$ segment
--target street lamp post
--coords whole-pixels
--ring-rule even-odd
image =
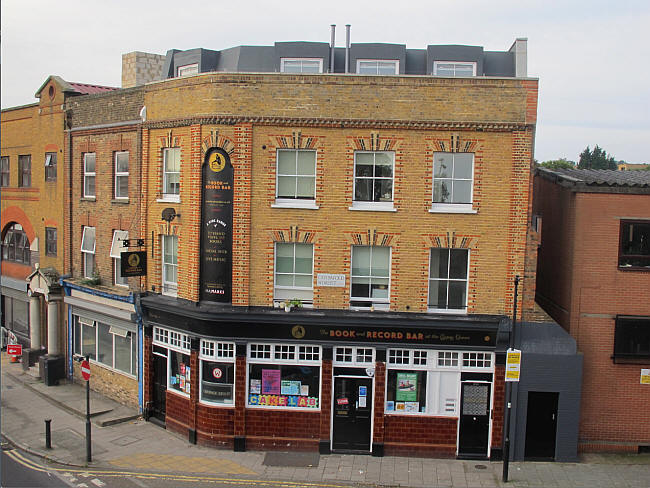
[[[508,482],[508,476],[510,449],[510,424],[512,408],[512,385],[510,381],[506,381],[506,408],[504,413],[505,415],[505,428],[503,452],[503,465],[502,482]],[[517,320],[518,287],[520,279],[518,275],[514,279],[514,301],[513,310],[512,329],[510,334],[509,349],[514,349],[515,343],[515,336]]]

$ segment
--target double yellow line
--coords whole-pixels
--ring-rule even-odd
[[[45,472],[71,473],[89,475],[100,477],[131,477],[141,479],[160,479],[190,483],[194,482],[209,483],[229,483],[233,485],[250,485],[275,487],[298,488],[343,488],[347,485],[336,484],[318,483],[299,482],[280,480],[263,480],[228,478],[224,478],[205,476],[178,475],[122,471],[96,470],[46,467],[26,457],[15,449],[11,450],[3,451],[7,456],[23,466],[34,471]]]

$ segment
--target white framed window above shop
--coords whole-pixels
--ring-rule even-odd
[[[395,75],[399,74],[399,60],[385,60],[357,59],[357,74],[364,75]]]
[[[178,237],[174,235],[163,235],[161,240],[162,242],[162,293],[171,296],[177,296],[177,290],[178,254]]]
[[[433,167],[433,187],[431,212],[438,213],[477,213],[473,208],[474,153],[458,153],[436,152],[434,156]]]
[[[390,306],[390,268],[391,248],[384,246],[352,246],[350,306],[351,309],[365,309],[388,310]]]
[[[96,198],[96,153],[84,153],[83,158],[83,198]]]
[[[96,246],[95,231],[95,227],[84,226],[83,229],[81,243],[81,249],[83,265],[83,274],[85,278],[92,279],[96,271],[95,264],[95,250]]]
[[[476,76],[476,72],[477,66],[476,62],[445,61],[434,61],[433,72],[433,76],[458,77],[467,77]]]
[[[355,366],[364,367],[374,367],[375,359],[375,349],[373,348],[349,346],[338,346],[334,348],[333,363],[335,365]]]
[[[248,345],[248,398],[247,407],[261,408],[320,411],[320,398],[321,380],[320,376],[322,352],[320,346],[314,345],[279,344],[257,344],[253,343]]]
[[[115,159],[114,172],[115,176],[114,187],[115,193],[114,195],[115,199],[120,199],[125,200],[129,198],[129,187],[128,183],[129,179],[129,151],[121,151],[119,152],[115,152]]]
[[[179,202],[180,200],[180,178],[181,156],[181,151],[179,147],[163,148],[162,189],[162,199],[166,201]]]
[[[173,392],[189,398],[191,391],[191,380],[190,351],[191,343],[189,335],[162,327],[154,326],[153,335],[153,354],[167,357],[167,389]]]
[[[323,69],[323,58],[281,58],[281,72],[286,73],[322,73]]]
[[[230,342],[223,342],[201,339],[200,354],[199,353],[200,367],[200,374],[199,397],[201,402],[213,405],[223,405],[230,406],[234,405],[235,393],[235,344]]]
[[[354,151],[354,180],[353,201],[350,210],[361,210],[394,211],[393,201],[394,197],[394,151]]]
[[[199,73],[199,68],[198,63],[193,63],[195,64],[190,64],[182,66],[177,67],[177,76],[180,77],[189,76],[194,75]]]
[[[486,352],[462,352],[462,370],[472,369],[491,370],[493,365],[492,353]]]
[[[113,260],[114,274],[114,284],[120,286],[128,286],[128,278],[122,276],[121,271],[121,252],[128,252],[128,247],[123,246],[128,237],[128,231],[114,230],[110,253],[110,256]]]
[[[467,313],[467,297],[470,254],[468,249],[448,248],[431,248],[430,255],[428,305],[428,311],[434,313]]]
[[[278,303],[296,299],[301,301],[303,305],[311,305],[313,301],[313,245],[301,243],[278,243],[275,246],[274,302]]]
[[[91,360],[113,370],[135,377],[137,373],[137,333],[126,326],[111,325],[84,317],[74,315],[74,342],[73,346],[75,355],[90,356]]]
[[[278,149],[276,153],[276,200],[274,206],[283,207],[316,208],[315,201],[316,175],[316,151],[299,149]]]

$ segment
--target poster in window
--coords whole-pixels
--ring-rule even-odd
[[[281,380],[281,395],[300,395],[301,382],[299,381]]]
[[[395,406],[395,410],[398,411],[403,412],[405,409],[405,403],[403,402],[396,402]]]
[[[270,370],[262,369],[262,394],[275,395],[281,395],[281,370]]]
[[[261,392],[261,380],[257,379],[251,379],[250,382],[250,393],[253,394],[260,394]]]
[[[191,370],[190,366],[186,366],[185,371],[185,375],[186,381],[190,382],[190,370]]]
[[[417,373],[397,373],[397,382],[396,401],[405,402],[412,402],[417,400]]]
[[[389,412],[394,411],[395,409],[395,405],[394,401],[387,401],[386,404],[386,411]]]
[[[414,413],[418,413],[419,411],[419,402],[405,402],[405,412]]]
[[[309,396],[309,385],[302,385],[301,383],[300,394],[302,396]]]

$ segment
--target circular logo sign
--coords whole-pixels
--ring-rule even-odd
[[[90,377],[90,366],[89,361],[85,360],[81,362],[81,370],[82,376],[84,380],[88,381]]]
[[[223,170],[225,166],[226,162],[224,155],[219,152],[215,151],[209,155],[208,163],[210,168],[213,172],[219,172]]]
[[[138,255],[136,254],[131,254],[128,258],[128,262],[129,266],[133,267],[137,267],[139,265],[140,261],[140,259]]]
[[[219,368],[214,368],[212,372],[214,378],[219,379],[222,377],[223,373],[221,369]]]
[[[304,327],[300,325],[297,325],[292,328],[291,332],[293,337],[297,339],[301,339],[305,336],[306,332]]]

